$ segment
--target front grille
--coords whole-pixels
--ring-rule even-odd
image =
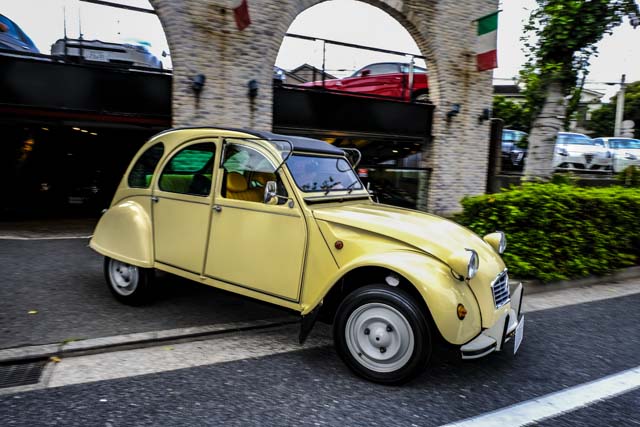
[[[507,270],[502,271],[491,284],[492,291],[495,307],[499,308],[506,304],[510,301],[509,284]]]
[[[586,154],[584,155],[585,159],[585,160],[587,164],[591,163],[591,162],[593,159],[594,155],[592,154]]]

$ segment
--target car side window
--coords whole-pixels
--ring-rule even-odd
[[[164,145],[161,143],[157,143],[151,147],[140,156],[131,170],[128,179],[128,186],[134,188],[149,188],[153,173],[158,163],[164,152]]]
[[[380,75],[394,73],[398,73],[399,69],[398,64],[393,64],[378,64],[372,65],[366,68],[366,69],[370,70],[372,76],[376,75]]]
[[[199,196],[208,196],[211,188],[213,166],[215,153],[215,144],[211,143],[198,143],[187,147],[178,152],[165,166],[159,180],[159,186],[160,190],[180,194],[187,194]]]
[[[278,195],[287,197],[287,193],[273,164],[262,154],[258,151],[246,146],[234,144],[228,144],[225,150],[223,162],[224,176],[221,191],[221,195],[226,198],[254,202],[263,203],[265,186],[268,181],[276,181],[278,185]],[[286,203],[286,199],[279,199],[278,204]]]

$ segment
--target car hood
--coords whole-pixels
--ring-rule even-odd
[[[597,146],[591,145],[567,144],[562,144],[557,146],[565,149],[569,152],[574,153],[587,154],[591,153],[595,154],[599,154],[605,152],[607,150]]]
[[[404,243],[409,246],[425,252],[447,264],[451,256],[467,248],[476,250],[480,258],[480,270],[491,271],[501,271],[505,268],[502,260],[492,247],[470,230],[452,221],[431,214],[379,204],[360,204],[356,205],[338,206],[314,209],[314,215],[316,219],[363,230],[371,233],[375,233]]]

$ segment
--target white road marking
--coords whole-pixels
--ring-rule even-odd
[[[61,236],[39,237],[27,237],[8,235],[0,235],[0,240],[7,240],[30,241],[53,240],[83,239],[90,239],[93,235],[71,236]]]
[[[550,394],[481,415],[449,424],[442,427],[484,427],[507,426],[513,427],[526,425],[576,410],[599,401],[611,398],[640,388],[640,366],[587,383]]]

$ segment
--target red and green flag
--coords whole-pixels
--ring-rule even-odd
[[[499,10],[477,20],[477,42],[476,47],[477,71],[483,71],[497,68],[497,32],[498,16]]]

